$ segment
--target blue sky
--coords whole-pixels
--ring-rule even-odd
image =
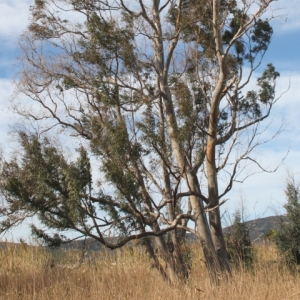
[[[279,94],[286,90],[290,83],[290,88],[277,103],[268,122],[273,121],[267,132],[269,136],[274,133],[284,119],[287,125],[284,132],[276,139],[260,148],[256,154],[264,166],[275,167],[289,150],[288,156],[276,173],[268,174],[257,174],[251,177],[242,185],[235,185],[233,190],[228,196],[229,200],[223,208],[231,213],[239,206],[240,198],[244,198],[248,217],[252,218],[262,215],[266,216],[284,212],[282,205],[285,201],[284,190],[286,175],[288,169],[294,172],[296,176],[300,181],[300,107],[299,103],[300,75],[300,17],[300,0],[285,1],[281,0],[274,3],[274,9],[273,13],[279,17],[272,21],[274,32],[269,50],[265,56],[262,65],[272,62],[281,74],[277,90]],[[17,118],[8,108],[13,89],[13,79],[17,70],[16,62],[18,37],[26,28],[29,22],[29,6],[35,1],[31,0],[0,0],[0,132],[0,146],[6,154],[13,150],[13,146],[10,142],[9,128],[14,125]],[[25,228],[14,232],[7,238],[16,238],[29,236]],[[287,6],[280,10],[276,9]]]

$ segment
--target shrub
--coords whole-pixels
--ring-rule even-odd
[[[287,197],[287,202],[284,206],[286,210],[289,221],[288,223],[281,222],[281,229],[278,234],[275,238],[275,242],[285,261],[291,266],[296,264],[300,265],[300,204],[299,183],[295,183],[294,179],[290,178],[287,184],[285,192]]]
[[[249,230],[245,224],[241,220],[241,214],[237,211],[234,216],[234,220],[233,224],[230,229],[230,233],[225,236],[225,237],[229,258],[232,264],[239,267],[241,263],[248,268],[251,268],[253,263],[253,249],[249,234]]]

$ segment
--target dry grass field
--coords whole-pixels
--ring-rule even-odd
[[[242,270],[233,270],[233,278],[229,281],[224,280],[218,287],[210,285],[202,258],[196,251],[192,251],[192,257],[193,265],[187,285],[180,286],[171,286],[166,282],[162,281],[160,275],[156,269],[152,268],[146,255],[140,251],[129,249],[122,251],[118,251],[116,255],[112,255],[108,252],[103,252],[85,262],[78,264],[81,254],[74,251],[53,258],[53,254],[41,248],[22,245],[18,247],[8,245],[0,250],[0,299],[50,299],[115,299],[185,299],[224,299],[228,300],[257,299],[300,299],[300,275],[291,274],[279,261],[278,255],[273,245],[256,247],[256,261],[252,271]]]

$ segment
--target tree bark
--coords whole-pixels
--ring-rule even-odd
[[[144,244],[146,248],[148,255],[149,253],[150,258],[153,262],[155,267],[161,274],[165,280],[168,280],[168,276],[165,271],[158,258],[154,251],[153,247],[149,239],[146,239]]]
[[[223,96],[223,89],[225,88],[228,75],[228,71],[226,57],[223,53],[223,49],[220,26],[220,0],[212,0],[213,16],[213,27],[215,42],[216,57],[219,64],[219,78],[212,97],[211,104],[211,109],[209,117],[209,123],[206,153],[206,167],[208,191],[208,204],[210,208],[216,207],[219,203],[218,184],[215,153],[216,153],[217,130],[219,118],[219,108],[221,100]],[[223,235],[219,208],[218,207],[209,213],[210,229],[213,244],[219,260],[221,269],[230,272],[230,268],[227,253],[226,247]]]
[[[209,207],[212,208],[216,207],[215,209],[209,212],[210,229],[213,245],[219,260],[221,269],[226,271],[230,273],[230,267],[226,247],[224,238],[223,234],[219,207],[217,207],[219,203],[218,186],[217,175],[215,163],[215,140],[210,135],[208,138],[207,154],[206,165],[207,178],[208,186],[208,197]]]
[[[186,265],[183,258],[181,248],[180,250],[180,245],[178,233],[178,229],[175,229],[170,233],[172,242],[173,249],[172,253],[174,257],[175,261],[175,267],[177,272],[182,279],[187,279],[188,275]],[[160,96],[159,112],[160,124],[160,136],[162,143],[162,153],[166,158],[167,154],[166,152],[165,135],[165,119],[163,111],[163,104]],[[168,199],[172,199],[173,195],[171,187],[170,175],[163,161],[162,162],[162,166],[163,174],[165,189],[165,197]],[[168,203],[167,206],[169,219],[172,223],[175,218],[175,211],[176,207],[174,207],[173,203]]]
[[[214,245],[213,241],[212,236],[204,209],[203,205],[202,200],[197,197],[192,195],[190,198],[191,204],[194,212],[197,231],[202,247],[207,269],[209,273],[211,280],[215,282],[219,280],[220,273],[224,271],[229,271],[223,267],[227,263],[220,259]],[[199,193],[200,191],[197,178],[196,177],[188,173],[186,178],[190,188],[194,192]]]
[[[165,263],[165,266],[164,271],[169,282],[173,284],[177,284],[186,280],[185,274],[182,274],[182,269],[180,264],[179,263],[179,268],[176,268],[176,262],[175,258],[171,253],[168,248],[167,244],[163,236],[155,236],[154,240],[163,259]],[[155,230],[159,230],[159,226],[158,224],[154,224],[153,228],[154,232]]]

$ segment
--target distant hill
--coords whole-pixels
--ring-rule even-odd
[[[271,229],[280,230],[281,224],[284,223],[288,223],[288,218],[284,215],[280,215],[282,216],[272,216],[244,222],[245,226],[246,225],[249,230],[250,238],[252,242],[261,242],[263,239],[264,235],[270,231]],[[227,227],[222,231],[226,234],[230,234],[232,226]]]
[[[105,246],[99,242],[91,238],[88,238],[84,240],[78,240],[71,242],[67,244],[62,244],[60,248],[68,250],[71,249],[84,249],[88,251],[99,251],[105,249]],[[110,237],[112,238],[108,238],[111,243],[117,240],[117,238],[116,238]]]
[[[288,222],[288,218],[284,215],[279,216],[273,216],[247,221],[244,224],[249,228],[249,232],[251,241],[257,243],[263,241],[263,236],[267,233],[272,229],[280,230],[280,225],[283,221],[284,223]],[[89,238],[85,240],[87,241],[81,240],[75,241],[71,243],[62,245],[61,248],[66,249],[83,249],[84,246],[86,250],[98,251],[105,248],[102,244]],[[187,243],[196,242],[199,240],[193,234],[187,233]],[[231,226],[230,226],[223,229],[224,234],[230,234],[231,230]],[[111,243],[117,238],[109,238]],[[133,242],[129,244],[134,247],[135,243]]]
[[[249,232],[251,241],[256,243],[263,241],[263,236],[267,233],[272,229],[279,230],[282,222],[286,223],[289,219],[284,215],[279,216],[272,216],[249,221],[245,221],[245,225],[249,228]],[[98,242],[90,238],[85,239],[87,240],[79,240],[71,242],[70,243],[61,245],[61,249],[69,250],[70,249],[84,249],[87,251],[99,251],[105,249],[105,246]],[[0,249],[9,246],[20,246],[19,243],[0,242]],[[187,242],[189,243],[198,241],[197,237],[193,234],[187,233]],[[230,234],[231,230],[231,226],[230,226],[223,229],[224,234]],[[110,243],[116,242],[118,238],[112,237],[108,238]],[[131,246],[136,246],[136,241],[133,241],[128,244]]]

